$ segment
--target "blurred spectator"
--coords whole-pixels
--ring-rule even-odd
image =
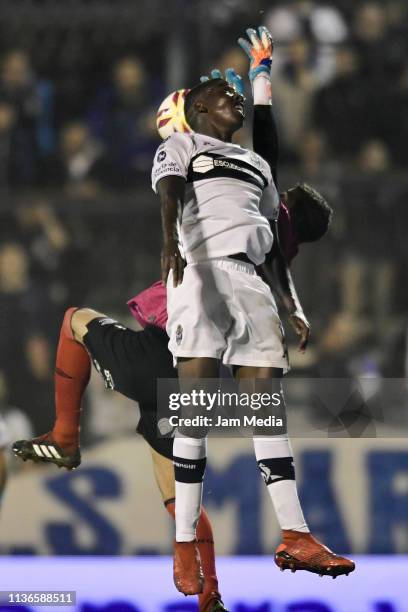
[[[347,311],[356,315],[366,314],[373,320],[379,323],[379,333],[387,334],[391,314],[395,310],[396,282],[395,258],[397,257],[397,246],[394,239],[396,226],[392,211],[398,206],[399,198],[403,195],[398,185],[391,181],[384,180],[390,165],[389,152],[385,144],[379,141],[369,141],[362,146],[357,162],[360,173],[343,181],[343,196],[346,215],[346,246],[340,283],[342,288],[342,304]]]
[[[305,35],[310,34],[316,42],[334,44],[344,41],[347,35],[347,26],[341,12],[332,4],[327,4],[310,0],[296,0],[291,2],[287,2],[271,10],[266,19],[268,26],[272,32],[276,32],[276,37],[278,41],[283,41],[288,42]]]
[[[366,2],[357,9],[355,17],[354,30],[355,43],[360,53],[362,60],[362,72],[365,77],[369,76],[373,76],[384,71],[390,58],[387,47],[387,53],[384,53],[384,46],[388,47],[389,41],[389,35],[386,10],[384,5],[377,2]]]
[[[84,285],[86,281],[85,254],[81,244],[81,236],[77,234],[76,228],[63,221],[52,208],[50,202],[40,197],[25,197],[16,208],[15,213],[17,226],[16,230],[30,257],[31,276],[34,282],[40,284],[46,291],[50,299],[62,309],[72,303],[82,302],[84,294]],[[84,274],[78,274],[77,270],[81,270]]]
[[[50,154],[54,146],[53,123],[53,87],[49,82],[41,81],[33,74],[29,59],[28,54],[21,50],[17,49],[10,52],[4,57],[1,70],[0,87],[0,99],[8,103],[13,110],[14,117],[7,122],[12,126],[10,152],[12,165],[18,168],[18,177],[13,176],[14,184],[32,184],[37,180],[39,156]]]
[[[310,45],[306,39],[296,39],[290,43],[288,51],[288,58],[280,73],[276,73],[273,78],[273,93],[277,111],[283,149],[283,153],[294,155],[301,139],[302,133],[311,126],[311,110],[314,95],[318,86],[318,80],[314,68]]]
[[[380,141],[372,140],[364,144],[360,152],[358,162],[358,166],[364,174],[369,174],[383,173],[390,168],[390,155],[386,145]]]
[[[52,380],[51,374],[52,370],[50,345],[45,338],[37,335],[33,335],[28,338],[25,348],[27,359],[30,371],[35,379],[40,382],[44,382],[47,384],[51,384]]]
[[[330,320],[326,328],[322,333],[319,340],[319,349],[321,353],[321,370],[329,377],[333,376],[338,377],[349,377],[351,372],[340,363],[346,361],[338,358],[340,354],[347,354],[349,358],[353,357],[356,353],[362,349],[372,330],[368,319],[360,318],[355,313],[345,310],[336,313]]]
[[[51,370],[46,348],[48,344],[47,335],[52,329],[56,316],[44,290],[31,282],[29,271],[29,260],[23,247],[18,242],[9,242],[0,247],[0,368],[4,371],[9,388],[11,403],[22,407],[30,417],[35,417],[36,424],[43,416],[34,414],[43,402],[44,397],[48,399]],[[45,370],[49,371],[47,385],[45,385]],[[45,409],[43,417],[48,417]],[[34,363],[38,357],[39,363]]]
[[[366,106],[369,119],[368,128],[372,132],[367,137],[376,137],[388,142],[394,148],[390,138],[395,132],[390,124],[395,120],[389,113],[395,99],[395,87],[394,83],[400,79],[401,72],[406,61],[406,55],[408,50],[406,33],[401,33],[398,26],[391,22],[385,3],[371,2],[364,2],[356,11],[354,29],[355,44],[360,56],[361,72],[362,81],[366,95]],[[401,94],[400,88],[397,97]],[[400,140],[401,136],[396,137]]]
[[[34,429],[37,434],[49,430],[53,422],[54,412],[53,357],[54,347],[52,350],[50,341],[43,335],[33,333],[27,336],[24,348],[24,353],[26,360],[27,375],[24,379],[25,383],[24,388],[24,400],[21,400],[19,404],[24,410],[34,424]],[[54,319],[51,325],[57,321],[54,313]]]
[[[10,443],[17,439],[24,439],[28,436],[33,436],[33,429],[30,421],[21,409],[10,404],[9,391],[5,374],[1,369],[0,371],[0,418],[4,419],[0,427],[3,425],[6,429],[6,434]]]
[[[0,101],[0,185],[2,189],[18,184],[20,176],[20,169],[19,158],[15,151],[15,146],[14,129],[16,122],[16,114],[12,105],[4,101]]]
[[[385,378],[400,378],[402,385],[402,395],[398,397],[396,402],[392,402],[389,392],[385,398],[385,406],[394,404],[399,407],[401,406],[401,399],[404,398],[406,402],[407,394],[408,366],[408,320],[406,315],[399,320],[391,331],[384,339],[382,362],[382,373]]]
[[[158,140],[155,123],[156,107],[161,100],[152,100],[152,93],[145,70],[140,60],[135,57],[124,57],[114,66],[112,84],[101,90],[93,104],[89,114],[90,125],[94,134],[104,141],[110,152],[120,179],[120,186],[126,187],[132,184],[138,173],[146,173],[150,171],[152,157],[158,144]]]
[[[370,120],[370,108],[358,67],[358,58],[353,50],[348,47],[340,47],[336,54],[336,70],[333,80],[317,92],[313,105],[313,123],[326,134],[328,142],[332,150],[342,157],[352,154],[356,147],[360,146],[364,138],[369,135],[373,127]]]
[[[397,83],[388,88],[389,96],[383,114],[385,126],[384,132],[384,136],[393,154],[394,161],[400,166],[408,164],[408,149],[406,145],[408,138],[408,62],[406,62],[401,75],[398,79]]]
[[[65,126],[61,132],[59,152],[53,164],[48,169],[48,173],[52,174],[52,181],[68,195],[81,198],[95,198],[101,191],[102,187],[112,186],[115,181],[112,167],[101,143],[92,137],[86,124],[80,121],[75,121]]]
[[[320,177],[324,170],[327,170],[327,149],[325,139],[322,133],[315,130],[307,131],[300,140],[299,149],[300,174],[304,180],[312,180]]]

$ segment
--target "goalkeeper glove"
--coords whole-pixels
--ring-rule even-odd
[[[225,72],[225,76],[222,75],[221,71],[217,69],[213,69],[210,74],[210,76],[202,76],[200,79],[201,82],[205,82],[214,79],[224,79],[236,92],[242,96],[244,96],[244,86],[243,81],[241,76],[237,74],[233,68],[228,68]]]
[[[270,76],[272,63],[273,49],[273,42],[272,37],[268,29],[264,26],[260,26],[257,33],[255,29],[250,28],[246,30],[249,41],[244,38],[239,38],[238,43],[248,56],[250,60],[250,64],[249,77],[251,82],[260,74],[264,73]]]
[[[257,33],[255,29],[247,29],[247,33],[249,40],[242,38],[238,39],[238,43],[248,56],[250,60],[249,76],[252,88],[254,101],[254,105],[272,105],[271,73],[273,50],[273,42],[271,34],[266,27],[260,26]]]

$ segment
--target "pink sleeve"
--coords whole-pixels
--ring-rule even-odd
[[[148,325],[154,325],[165,330],[167,321],[167,297],[166,288],[162,281],[158,281],[134,297],[130,299],[127,303],[132,314],[140,324],[144,327]]]

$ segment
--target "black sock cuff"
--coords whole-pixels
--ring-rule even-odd
[[[264,479],[266,485],[272,484],[284,480],[295,480],[295,470],[293,457],[285,457],[283,458],[262,459],[257,461],[261,474]]]
[[[173,457],[174,468],[175,472],[175,479],[177,482],[192,483],[199,483],[203,481],[206,464],[206,458],[195,460],[177,457]]]

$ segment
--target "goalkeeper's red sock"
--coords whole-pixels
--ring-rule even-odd
[[[90,377],[91,365],[90,357],[85,347],[75,340],[71,327],[71,317],[78,308],[69,308],[66,312],[62,323],[57,351],[54,382],[55,382],[55,397],[56,419],[52,432],[53,439],[68,453],[74,451],[79,445],[80,422],[82,398]]]
[[[205,581],[203,593],[199,594],[199,606],[200,610],[204,608],[205,604],[211,599],[217,598],[222,599],[218,589],[218,581],[216,573],[215,558],[215,551],[213,537],[213,533],[210,521],[204,507],[201,507],[201,511],[196,530],[196,537],[201,559],[201,563]],[[175,518],[175,500],[170,500],[164,504],[171,517]]]

